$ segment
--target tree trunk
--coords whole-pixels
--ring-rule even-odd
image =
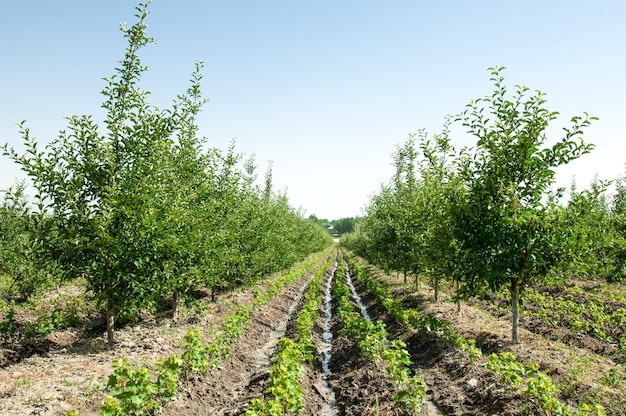
[[[458,315],[462,315],[461,302],[460,297],[457,301],[457,311]],[[455,281],[455,288],[458,296],[460,289],[460,280],[458,279],[456,280]]]
[[[510,289],[511,297],[512,319],[512,344],[518,344],[519,314],[519,288],[517,279],[511,279],[511,285]]]
[[[407,273],[405,269],[403,272],[404,282],[404,284],[407,284]]]
[[[172,307],[172,319],[175,323],[178,319],[179,313],[179,291],[177,290],[173,292]]]
[[[211,289],[211,302],[215,302],[216,300],[216,292],[215,287],[214,285]]]
[[[107,316],[107,320],[106,324],[107,328],[107,342],[109,346],[112,346],[114,342],[114,335],[115,311],[115,307],[112,301],[108,299],[107,304],[107,308],[106,312]]]
[[[439,302],[439,288],[440,278],[438,277],[436,277],[434,283],[434,302],[437,303]]]

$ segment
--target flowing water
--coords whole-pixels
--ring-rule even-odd
[[[322,350],[324,354],[322,365],[324,373],[322,384],[328,398],[328,407],[323,411],[323,416],[337,416],[339,413],[336,404],[335,393],[329,385],[328,380],[332,373],[329,367],[330,360],[332,356],[332,346],[333,334],[331,330],[332,310],[332,296],[331,291],[333,278],[337,267],[337,263],[335,263],[332,272],[328,278],[326,284],[324,299],[324,321],[323,344]]]
[[[355,302],[358,306],[364,319],[369,322],[372,322],[366,308],[357,292],[352,280],[352,278],[346,266],[345,278],[348,285],[350,289],[352,297]]]
[[[366,308],[357,292],[348,269],[346,267],[345,277],[348,285],[350,289],[351,293],[353,299],[360,309],[362,315],[367,321],[371,322],[371,319],[368,313]],[[423,402],[422,414],[430,416],[439,415],[445,415],[440,409],[439,410],[433,402],[427,399],[424,399]]]

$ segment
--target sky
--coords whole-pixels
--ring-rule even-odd
[[[422,128],[433,134],[441,130],[446,115],[461,113],[468,102],[493,92],[487,67],[504,66],[507,86],[521,85],[547,93],[548,108],[562,114],[549,129],[549,140],[557,141],[571,117],[587,112],[599,118],[584,132],[584,140],[596,144],[594,151],[558,170],[557,183],[567,186],[574,176],[579,188],[586,188],[594,176],[612,180],[626,172],[626,2],[620,0],[432,1],[404,0],[266,1],[155,0],[149,5],[148,34],[158,41],[141,52],[142,61],[149,68],[140,85],[151,93],[151,103],[164,107],[187,88],[196,60],[204,61],[203,96],[209,100],[198,120],[200,135],[206,137],[210,146],[226,149],[234,138],[236,151],[255,157],[261,179],[271,159],[274,189],[285,190],[292,205],[305,213],[329,220],[362,215],[370,196],[393,176],[392,153],[412,133]],[[102,121],[104,77],[111,76],[127,45],[118,26],[123,22],[133,25],[136,2],[128,0],[25,0],[0,2],[0,143],[22,149],[17,123],[23,120],[42,146],[67,126],[65,116],[88,114]],[[0,190],[8,187],[24,176],[12,161],[0,155]],[[453,128],[452,143],[459,147],[473,144],[459,126]]]

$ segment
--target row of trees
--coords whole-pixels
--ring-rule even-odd
[[[342,235],[353,231],[360,220],[360,217],[346,217],[329,221],[330,220],[324,219],[319,219],[314,215],[310,215],[309,219],[316,222],[321,226],[326,229],[332,234],[337,235]]]
[[[546,144],[546,129],[559,113],[546,109],[544,93],[518,86],[511,95],[504,82],[503,67],[490,68],[494,89],[492,94],[470,102],[461,114],[447,119],[442,132],[431,137],[423,130],[411,136],[394,154],[395,175],[368,203],[365,216],[354,233],[344,236],[342,243],[370,261],[386,269],[428,277],[434,284],[436,298],[440,279],[455,282],[459,299],[508,288],[512,307],[512,342],[518,343],[518,307],[524,288],[550,278],[555,279],[572,273],[603,276],[611,280],[624,278],[626,253],[624,241],[626,220],[623,207],[624,186],[619,182],[617,198],[611,200],[606,193],[606,184],[597,181],[590,191],[577,192],[574,188],[568,203],[563,201],[564,189],[553,190],[556,168],[592,151],[593,146],[582,141],[583,130],[595,119],[587,115],[573,117],[562,138],[550,146]],[[458,150],[452,146],[450,136],[452,123],[460,123],[476,140],[475,146]]]
[[[106,118],[102,129],[89,115],[68,117],[68,127],[42,151],[23,122],[20,129],[26,151],[21,153],[4,145],[4,153],[26,172],[37,194],[34,208],[24,202],[21,188],[5,197],[1,222],[17,224],[12,236],[25,241],[18,253],[6,251],[14,241],[2,241],[2,272],[18,280],[22,278],[5,258],[20,254],[40,258],[58,279],[85,278],[88,290],[107,311],[108,341],[114,341],[114,319],[119,313],[154,305],[160,298],[173,297],[175,317],[179,298],[197,287],[213,289],[246,281],[287,267],[311,252],[320,250],[332,242],[326,231],[291,207],[285,194],[272,189],[271,167],[264,179],[264,186],[258,185],[253,158],[243,161],[232,145],[227,151],[207,147],[204,139],[198,138],[196,120],[204,102],[200,90],[202,64],[196,64],[188,90],[174,99],[170,108],[162,109],[152,106],[147,100],[149,93],[139,87],[140,77],[147,69],[139,59],[139,49],[154,41],[146,35],[147,3],[137,6],[137,24],[120,27],[129,43],[125,55],[114,75],[106,79],[104,91]],[[22,265],[30,260],[22,255]]]

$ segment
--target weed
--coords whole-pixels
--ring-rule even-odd
[[[18,379],[14,384],[15,388],[19,388],[23,387],[28,388],[32,386],[32,381],[31,379],[27,377],[25,377]]]
[[[15,305],[11,305],[3,320],[0,323],[0,338],[3,342],[7,342],[11,340],[15,335],[18,328],[15,318],[16,309],[15,311]]]
[[[600,379],[601,383],[607,386],[616,386],[622,383],[626,378],[626,377],[620,370],[616,368],[612,368],[607,375]]]

